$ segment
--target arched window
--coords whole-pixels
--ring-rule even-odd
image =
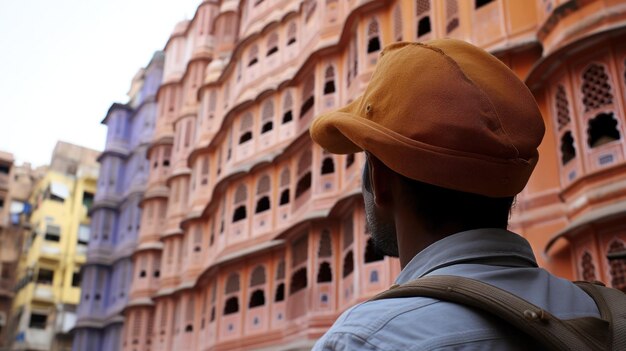
[[[267,46],[268,50],[266,55],[269,57],[270,56],[277,52],[278,52],[278,34],[274,32],[269,37],[267,42]]]
[[[586,251],[583,255],[581,261],[582,272],[582,276],[583,280],[588,281],[595,281],[597,280],[596,275],[595,266],[593,262],[593,259],[590,253]]]
[[[195,307],[195,298],[192,294],[192,296],[188,296],[187,301],[186,319],[185,332],[192,332],[193,330],[193,326]]]
[[[208,119],[210,120],[214,118],[215,111],[217,102],[217,92],[213,89],[209,95],[208,114]]]
[[[248,56],[249,60],[248,66],[250,67],[258,63],[258,47],[257,45],[253,45],[250,50]]]
[[[330,235],[330,232],[327,230],[323,230],[321,234],[320,239],[318,253],[318,257],[321,258],[328,258],[332,257],[332,243]]]
[[[458,0],[446,0],[446,33],[448,34],[455,30],[455,29],[459,27],[458,4]]]
[[[596,109],[602,106],[613,104],[613,96],[611,91],[611,87],[608,75],[603,65],[592,63],[585,71],[583,74],[583,84],[581,88],[583,95],[583,103],[585,106],[585,113]]]
[[[486,5],[490,3],[495,0],[475,0],[475,9],[477,9]]]
[[[242,144],[252,139],[253,137],[252,133],[253,121],[253,117],[251,113],[247,112],[242,118],[240,126],[240,133],[239,144]]]
[[[556,104],[555,102],[557,113],[557,118],[558,130],[560,131],[568,126],[571,120],[569,108],[569,103],[566,94],[565,89],[562,85],[558,85],[555,98]]]
[[[255,213],[261,213],[270,209],[270,200],[269,196],[271,184],[270,186],[270,179],[268,175],[263,175],[265,176],[261,177],[257,185],[257,198],[258,198],[255,210]]]
[[[613,113],[600,113],[594,118],[590,119],[587,131],[588,137],[587,141],[590,148],[594,148],[616,140],[620,140],[620,134],[617,128],[617,121],[614,117]]]
[[[232,273],[228,276],[225,288],[225,295],[235,295],[229,297],[226,301],[224,309],[224,315],[236,313],[239,311],[239,306],[237,293],[239,292],[240,288],[240,281],[239,274],[236,273]]]
[[[317,282],[319,283],[332,282],[332,271],[329,262],[322,262],[319,267],[319,269],[317,277]]]
[[[307,274],[306,267],[304,267],[299,269],[292,275],[291,279],[290,290],[290,294],[293,294],[307,287]]]
[[[280,196],[279,205],[284,205],[289,203],[290,201],[290,191],[289,187],[290,183],[290,173],[289,168],[284,168],[282,172],[281,171],[280,184]]]
[[[610,259],[610,273],[612,278],[611,283],[613,287],[622,291],[626,291],[626,259],[616,258],[618,259]],[[609,247],[608,253],[622,253],[626,251],[626,248],[624,244],[621,240],[614,240]]]
[[[202,247],[202,240],[203,236],[202,225],[198,224],[197,224],[194,231],[193,250],[195,252],[200,252]]]
[[[295,198],[298,198],[308,190],[310,189],[311,185],[311,177],[312,177],[310,169],[311,165],[311,151],[309,150],[303,153],[300,158],[298,164],[298,176],[299,178],[296,187]]]
[[[246,210],[247,190],[245,185],[241,184],[237,189],[235,193],[234,201],[234,205],[235,209],[233,215],[233,223],[246,218],[247,215]]]
[[[373,262],[384,260],[384,254],[375,246],[372,238],[370,237],[367,241],[364,257],[364,263],[368,263]]]
[[[295,43],[296,41],[297,30],[296,26],[295,21],[291,21],[288,27],[287,36],[287,46],[289,46]]]
[[[273,128],[274,106],[273,102],[271,100],[267,100],[263,107],[262,118],[262,123],[261,134],[263,134],[272,130]]]
[[[573,159],[574,159],[576,155],[576,151],[574,145],[574,140],[571,131],[566,131],[561,138],[561,157],[562,165],[565,165]]]
[[[371,19],[373,20],[369,23],[367,37],[368,35],[368,41],[367,54],[379,51],[381,49],[381,45],[379,37],[379,25],[376,19]]]
[[[321,174],[323,175],[330,174],[334,173],[335,170],[333,158],[332,156],[328,155],[323,160],[321,170]]]
[[[292,97],[290,92],[286,92],[284,99],[283,106],[283,113],[282,124],[285,124],[293,120],[292,110],[293,100],[292,102]]]
[[[417,37],[419,38],[431,32],[430,9],[431,11],[430,0],[416,0],[416,7],[417,29]]]
[[[253,288],[264,285],[266,281],[265,274],[265,268],[259,264],[253,271],[251,275],[250,287]],[[265,297],[263,287],[256,289],[252,292],[251,297],[249,303],[249,308],[265,305]]]
[[[334,68],[331,64],[326,68],[325,75],[324,95],[332,94],[336,92],[335,83],[335,77]]]
[[[401,9],[399,4],[396,4],[393,11],[393,17],[394,39],[397,41],[402,41],[403,37],[403,26]]]
[[[353,272],[354,266],[354,262],[353,251],[351,250],[349,251],[348,251],[344,257],[343,264],[343,275],[342,273],[343,278],[347,277],[348,276]]]
[[[301,236],[292,243],[291,248],[291,264],[292,268],[295,272],[291,275],[290,294],[292,294],[307,287],[307,270],[306,265],[308,258],[308,235],[305,234]]]
[[[315,77],[311,74],[305,82],[302,89],[302,100],[303,102],[301,106],[300,114],[300,118],[302,118],[314,107],[315,99],[314,95],[315,87]]]
[[[353,154],[348,154],[346,157],[346,169],[350,168],[354,163],[355,159],[355,155]]]
[[[209,166],[209,156],[205,155],[202,159],[201,171],[200,176],[200,183],[203,187],[204,186],[208,184]]]
[[[283,282],[279,283],[276,289],[275,298],[275,302],[279,302],[284,301],[284,292],[285,286]]]
[[[277,287],[275,293],[275,297],[274,301],[277,302],[284,301],[284,295],[285,285],[283,281],[285,277],[285,264],[284,260],[281,259],[278,264],[276,270],[276,279]]]

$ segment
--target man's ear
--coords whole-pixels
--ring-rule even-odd
[[[392,187],[393,176],[391,173],[390,169],[374,156],[370,154],[368,154],[366,159],[368,163],[369,179],[370,181],[371,191],[374,196],[374,201],[377,206],[386,209],[390,208],[393,204]]]

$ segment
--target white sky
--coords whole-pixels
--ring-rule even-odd
[[[99,124],[112,102],[127,102],[127,93],[132,78],[139,68],[147,65],[154,51],[163,48],[176,23],[186,18],[191,18],[200,0],[0,0],[0,150],[11,152],[19,163],[30,162],[36,166],[48,163],[56,140],[62,140],[100,150],[104,147],[106,127]]]

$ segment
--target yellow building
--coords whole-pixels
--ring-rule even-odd
[[[30,237],[25,240],[17,274],[18,280],[13,306],[13,320],[15,331],[12,350],[71,350],[71,339],[69,332],[74,325],[76,318],[75,311],[80,299],[80,268],[86,259],[85,255],[90,233],[89,209],[93,201],[98,174],[97,151],[62,142],[58,142],[53,153],[51,165],[45,175],[34,187],[30,201],[33,206],[33,210],[30,220],[32,231]]]

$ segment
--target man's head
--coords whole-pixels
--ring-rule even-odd
[[[537,148],[544,134],[544,124],[539,110],[530,91],[505,64],[483,50],[464,42],[451,39],[443,39],[420,43],[396,43],[385,48],[364,94],[342,109],[317,117],[310,128],[311,137],[327,151],[340,154],[367,151],[372,193],[364,192],[369,219],[374,231],[389,231],[393,224],[397,231],[401,225],[397,220],[399,214],[408,209],[428,219],[424,224],[431,228],[450,226],[449,222],[469,222],[476,225],[505,226],[511,199],[524,188],[538,159]],[[479,207],[498,210],[486,219],[476,215]],[[396,203],[384,204],[390,194]],[[507,213],[503,222],[499,212]]]

